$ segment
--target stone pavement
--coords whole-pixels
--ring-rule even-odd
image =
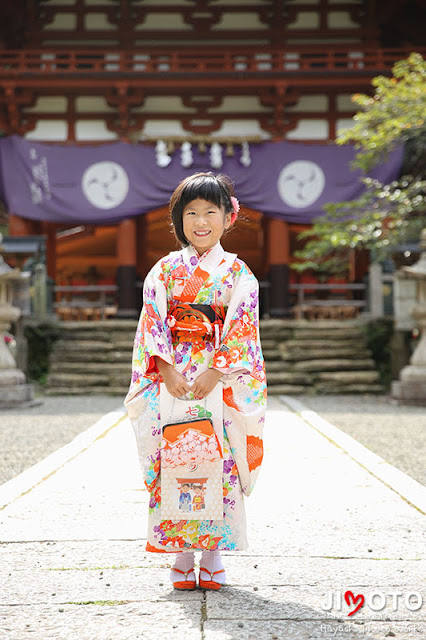
[[[426,489],[419,484],[407,499],[404,495],[404,483],[398,484],[398,474],[385,482],[356,460],[363,452],[355,446],[352,456],[350,439],[336,445],[332,429],[320,434],[321,423],[304,419],[299,405],[271,398],[265,432],[265,460],[256,488],[247,503],[250,548],[242,553],[226,553],[227,585],[218,592],[175,592],[168,579],[171,557],[144,552],[148,496],[143,489],[130,422],[118,411],[36,467],[0,487],[0,571],[0,640],[162,640],[234,640],[286,638],[426,639],[426,554],[425,519]],[[364,605],[349,616],[363,600]]]

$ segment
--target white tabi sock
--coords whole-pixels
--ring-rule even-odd
[[[217,551],[203,551],[200,562],[200,576],[202,580],[207,581],[212,580],[220,584],[224,584],[226,580],[226,575],[224,571],[215,575],[211,578],[211,573],[224,569],[220,552],[216,550]],[[207,569],[208,573],[201,571],[201,567]]]
[[[194,552],[180,552],[176,554],[175,563],[171,570],[170,579],[172,583],[174,582],[191,581],[195,580],[195,575],[193,571],[191,571],[194,567]],[[186,578],[183,574],[173,570],[176,568],[185,572],[189,571],[189,572]]]

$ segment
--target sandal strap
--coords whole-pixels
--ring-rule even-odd
[[[225,572],[225,569],[221,569],[217,571],[213,572],[210,571],[203,567],[200,567],[200,572],[203,571],[208,574],[210,575],[210,579],[213,580],[213,576],[214,576],[220,573]]]
[[[181,570],[175,567],[172,567],[172,570],[182,574],[185,576],[185,577],[187,581],[188,575],[192,572],[194,572],[194,568],[189,569],[191,570],[185,571]]]

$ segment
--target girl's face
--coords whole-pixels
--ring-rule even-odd
[[[223,208],[203,199],[195,199],[186,205],[183,211],[183,231],[186,238],[194,247],[200,255],[215,245],[220,239],[224,232],[231,224],[231,213],[225,213]]]

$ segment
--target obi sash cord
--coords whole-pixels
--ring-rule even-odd
[[[223,323],[217,322],[202,321],[197,320],[190,324],[177,320],[173,315],[167,316],[167,323],[172,333],[173,341],[185,341],[185,333],[191,334],[190,341],[198,341],[202,342],[209,341],[214,341],[214,348],[218,349],[220,345],[221,335],[222,335]]]
[[[223,332],[223,327],[226,311],[223,305],[199,304],[193,304],[180,301],[176,301],[169,306],[169,313],[166,319],[166,323],[170,330],[172,337],[173,345],[182,342],[201,343],[214,342],[214,348],[219,349]]]

